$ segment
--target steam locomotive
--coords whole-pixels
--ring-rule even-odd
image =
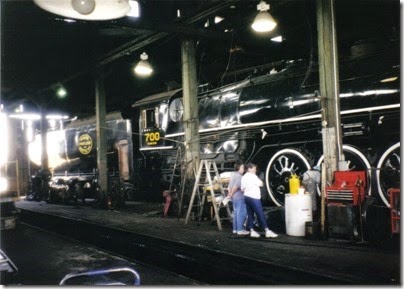
[[[300,176],[308,169],[323,162],[321,116],[318,68],[313,64],[308,65],[302,60],[276,62],[265,74],[249,76],[243,80],[210,90],[204,86],[200,87],[198,94],[200,157],[204,159],[214,160],[223,171],[230,170],[235,161],[256,163],[265,182],[268,195],[267,203],[282,206],[289,191],[288,181],[292,173]],[[375,198],[389,207],[389,189],[400,187],[400,67],[396,51],[385,53],[355,57],[339,62],[341,123],[343,138],[343,152],[350,171],[366,171],[367,195]],[[168,184],[172,173],[171,169],[177,160],[177,151],[184,148],[184,134],[182,90],[178,89],[146,97],[133,104],[138,111],[139,141],[139,152],[143,154],[145,163],[160,170],[162,181]]]
[[[97,166],[97,149],[96,122],[95,116],[85,119],[77,120],[66,125],[64,129],[51,130],[47,132],[47,150],[49,167],[51,171],[49,178],[49,188],[47,192],[43,192],[42,180],[45,172],[37,170],[37,174],[31,180],[31,196],[41,195],[47,202],[65,202],[82,200],[84,203],[86,198],[95,199],[99,198],[97,181],[98,177]],[[121,113],[113,112],[106,115],[106,144],[109,186],[106,191],[113,195],[108,196],[112,207],[127,200],[133,198],[133,159],[132,132],[130,120],[122,118]],[[41,136],[37,135],[35,139],[29,146],[29,153],[35,171],[35,164],[40,165],[41,161],[40,156],[37,152],[41,145]]]
[[[255,162],[259,170],[258,174],[265,182],[264,205],[283,207],[289,188],[290,175],[302,176],[305,171],[323,162],[322,131],[322,112],[320,101],[318,67],[313,63],[308,64],[303,60],[286,60],[268,65],[266,71],[253,73],[242,80],[211,89],[206,85],[200,85],[198,92],[200,158],[214,160],[222,172],[231,171],[235,162]],[[390,214],[390,188],[400,188],[400,77],[399,52],[393,48],[387,47],[385,51],[339,60],[339,91],[343,152],[350,171],[364,171],[366,176],[366,198],[381,208],[387,209],[382,214],[368,210],[361,215],[374,216],[372,226],[379,220],[385,224]],[[108,191],[124,192],[121,199],[149,200],[159,201],[172,180],[173,169],[178,163],[178,154],[185,151],[182,94],[182,89],[176,89],[146,97],[135,102],[130,116],[123,118],[120,113],[108,114],[106,130],[109,183]],[[48,146],[55,147],[55,155],[62,161],[51,165],[56,189],[60,178],[73,183],[65,191],[71,191],[74,199],[83,196],[85,190],[96,192],[96,151],[95,118],[70,123],[63,131],[48,133]],[[52,133],[58,136],[53,144],[49,142]]]

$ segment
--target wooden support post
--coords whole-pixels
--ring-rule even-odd
[[[107,166],[106,143],[106,109],[105,98],[104,79],[103,74],[100,68],[95,74],[96,98],[96,124],[97,146],[97,162],[98,176],[99,196],[101,202],[106,202],[108,185],[107,172]]]
[[[340,161],[344,160],[342,149],[342,140],[340,111],[339,88],[338,63],[338,57],[336,33],[335,13],[334,0],[317,0],[317,19],[318,41],[319,68],[320,88],[322,115],[322,131],[324,162],[322,168],[325,172],[325,181],[323,181],[321,217],[322,233],[324,233],[325,228],[325,204],[324,200],[325,188],[325,184],[332,184],[333,174],[337,169]]]
[[[185,133],[185,162],[186,168],[185,172],[186,176],[184,185],[186,186],[188,192],[194,181],[194,175],[199,166],[200,157],[199,148],[200,150],[199,131],[198,106],[197,94],[196,61],[195,42],[191,39],[184,39],[181,43],[182,69],[183,98],[184,110],[183,118]]]

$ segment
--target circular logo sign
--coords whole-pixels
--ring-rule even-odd
[[[92,148],[92,139],[89,134],[84,134],[79,137],[78,148],[81,154],[82,154],[86,155],[90,153]]]

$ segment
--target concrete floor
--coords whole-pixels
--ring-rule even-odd
[[[120,229],[138,234],[155,237],[230,254],[256,259],[266,263],[295,268],[323,275],[331,275],[335,278],[344,282],[359,285],[394,285],[401,284],[401,255],[400,251],[365,243],[357,243],[344,240],[309,240],[302,237],[293,237],[281,233],[277,239],[268,239],[262,238],[255,240],[245,237],[235,237],[231,232],[231,224],[223,224],[223,230],[219,231],[215,223],[208,221],[200,222],[192,221],[185,225],[184,219],[179,219],[175,217],[161,218],[161,204],[129,203],[126,207],[119,210],[108,210],[96,209],[90,206],[65,205],[49,204],[42,202],[25,201],[21,200],[17,202],[16,206],[21,209],[47,213],[85,221]],[[290,284],[294,284],[292,278]]]
[[[17,266],[18,270],[14,283],[8,285],[18,284],[19,285],[58,285],[65,275],[73,272],[95,270],[122,267],[128,267],[134,269],[139,273],[141,280],[141,285],[195,285],[199,283],[194,280],[136,262],[130,262],[124,259],[73,240],[70,240],[45,231],[22,224],[18,224],[17,229],[2,231],[1,238],[1,247],[13,263]]]

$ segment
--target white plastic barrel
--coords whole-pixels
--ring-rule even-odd
[[[285,194],[285,214],[286,234],[292,236],[305,236],[305,222],[309,222],[312,221],[312,202],[310,194],[305,194],[301,195],[297,194]]]

